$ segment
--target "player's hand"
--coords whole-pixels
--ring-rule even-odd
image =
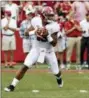
[[[48,36],[48,32],[46,28],[43,28],[43,35],[44,37]]]
[[[72,29],[75,30],[76,28],[75,24]]]
[[[8,30],[9,26],[7,24],[4,28],[5,31]]]
[[[29,34],[28,30],[27,32],[26,30],[24,33],[25,36],[28,36]]]
[[[78,25],[75,24],[75,28],[77,29]]]

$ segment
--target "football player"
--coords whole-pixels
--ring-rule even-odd
[[[29,32],[30,31],[29,33],[35,33],[34,32],[36,33],[37,41],[37,46],[36,48],[32,48],[30,52],[25,59],[23,67],[21,68],[15,77],[10,85],[4,89],[4,90],[8,92],[13,91],[14,91],[14,89],[18,83],[23,77],[26,72],[34,63],[38,61],[39,62],[45,63],[44,62],[45,59],[46,61],[50,66],[53,73],[56,77],[57,82],[59,87],[62,87],[63,85],[62,77],[61,76],[61,72],[59,71],[57,59],[54,51],[53,46],[55,46],[57,42],[57,34],[59,30],[59,25],[58,23],[54,21],[54,13],[52,9],[53,8],[48,7],[46,8],[45,8],[44,12],[43,12],[46,17],[47,21],[45,27],[44,27],[42,23],[42,19],[39,17],[32,17],[31,24],[34,29],[35,30],[33,30],[29,28]]]
[[[29,50],[30,52],[31,46],[31,42],[29,36],[30,35],[25,35],[25,33],[27,30],[31,25],[31,23],[29,22],[31,22],[29,13],[30,12],[26,11],[26,19],[22,21],[19,32],[20,36],[23,40],[23,52],[26,54],[28,54]]]

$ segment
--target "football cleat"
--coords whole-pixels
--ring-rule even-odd
[[[16,88],[12,85],[7,86],[9,87],[4,88],[4,91],[9,92],[14,91],[14,88]]]
[[[59,85],[58,83],[59,88],[62,88],[63,86],[63,81],[62,79]]]

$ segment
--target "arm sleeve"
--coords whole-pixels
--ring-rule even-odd
[[[60,27],[59,24],[55,23],[55,24],[51,26],[52,25],[46,25],[46,28],[48,32],[49,35],[50,33],[50,35],[56,32],[59,32],[60,31]],[[54,29],[54,27],[55,27],[55,28]]]

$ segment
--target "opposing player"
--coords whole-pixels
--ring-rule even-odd
[[[32,17],[32,19],[31,23],[34,28],[34,30],[30,31],[30,33],[34,32],[36,33],[37,41],[38,43],[37,48],[32,48],[30,52],[27,56],[24,62],[24,65],[23,66],[19,71],[16,76],[13,80],[11,84],[3,90],[10,92],[10,91],[14,91],[14,89],[18,83],[23,77],[27,70],[37,61],[44,62],[45,59],[46,61],[51,67],[51,69],[53,73],[56,77],[57,81],[59,87],[62,87],[63,86],[63,82],[61,76],[61,72],[59,71],[58,64],[55,53],[53,49],[53,46],[55,46],[57,42],[57,34],[59,30],[59,24],[56,24],[58,23],[54,21],[54,14],[52,10],[49,9],[51,8],[46,8],[44,12],[46,16],[47,20],[47,25],[45,26],[46,30],[44,28],[42,24],[42,21],[40,17]]]

